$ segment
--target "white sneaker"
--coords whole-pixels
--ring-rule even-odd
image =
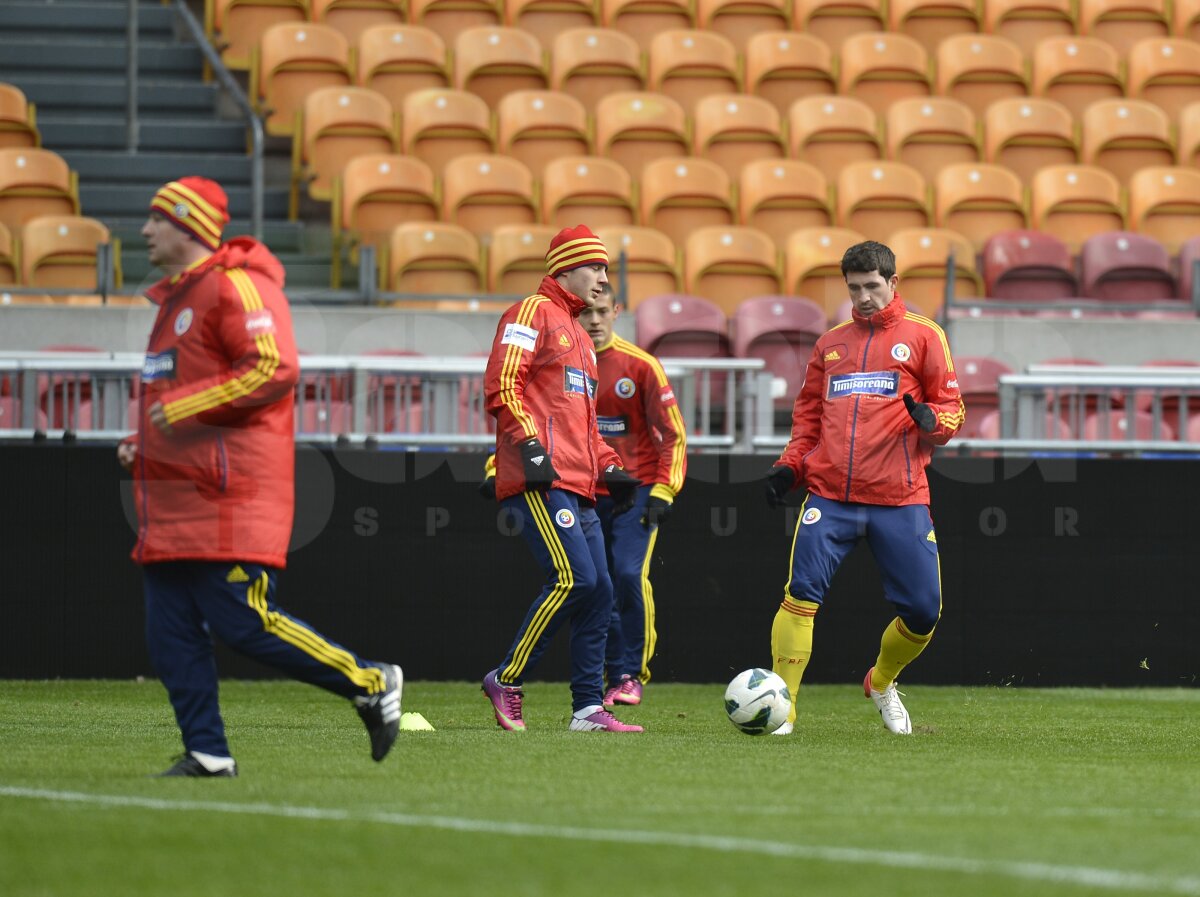
[[[889,685],[883,692],[876,691],[871,684],[872,667],[867,673],[864,682],[864,691],[867,697],[871,698],[881,715],[885,727],[894,734],[905,735],[911,734],[912,730],[910,718],[894,682]]]
[[[769,734],[774,735],[788,735],[792,734],[794,730],[793,722],[785,721],[781,726]]]

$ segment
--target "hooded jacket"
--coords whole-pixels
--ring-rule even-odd
[[[142,564],[175,560],[242,561],[284,568],[294,512],[294,387],[298,378],[298,363],[288,302],[283,292],[284,266],[260,243],[244,236],[227,241],[211,256],[177,276],[162,279],[145,293],[159,308],[147,349],[139,386],[137,456],[133,473],[139,533],[132,557]],[[161,403],[171,431],[165,434],[149,420],[148,409],[157,402]]]
[[[596,411],[597,363],[591,338],[576,320],[586,304],[547,275],[541,282],[537,293],[510,307],[501,317],[486,368],[485,383],[487,410],[497,419],[496,495],[499,500],[526,491],[520,444],[536,436],[547,451],[559,478],[551,487],[569,491],[594,501],[597,477],[609,464],[622,464],[619,455],[598,435]]]
[[[807,368],[806,379],[794,406],[791,437],[778,463],[794,470],[797,488],[804,487],[825,498],[849,502],[893,506],[930,503],[926,471],[934,446],[947,443],[961,427],[966,416],[949,347],[943,331],[934,321],[909,311],[898,294],[888,305],[868,318],[853,312],[853,319],[829,330],[817,341]],[[905,393],[933,408],[937,423],[932,433],[921,432],[902,401]]]

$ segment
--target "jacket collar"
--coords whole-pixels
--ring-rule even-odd
[[[890,303],[870,317],[861,316],[856,309],[852,309],[852,316],[856,323],[863,326],[868,325],[883,328],[889,328],[901,322],[907,313],[907,308],[899,293],[896,293]]]
[[[584,300],[561,287],[555,279],[548,275],[543,278],[537,293],[548,298],[561,308],[569,313],[573,317],[577,317],[586,306]]]

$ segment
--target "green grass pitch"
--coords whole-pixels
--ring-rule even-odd
[[[1200,690],[1047,690],[903,686],[916,731],[908,738],[890,736],[857,686],[805,686],[795,735],[751,738],[735,731],[722,714],[723,685],[650,684],[644,705],[620,714],[648,728],[642,736],[567,732],[568,688],[559,682],[527,685],[525,735],[500,732],[476,684],[414,681],[406,687],[404,709],[423,713],[437,732],[404,732],[383,764],[370,762],[366,735],[350,705],[316,690],[290,682],[225,682],[222,705],[241,776],[233,780],[150,779],[178,752],[178,737],[164,692],[157,682],[0,682],[0,892],[4,897],[362,895],[619,895],[802,895],[806,897],[1200,895]]]

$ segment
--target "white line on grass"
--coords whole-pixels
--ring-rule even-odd
[[[182,800],[0,786],[0,796],[108,807],[130,807],[147,810],[256,815],[310,820],[362,822],[417,828],[438,829],[469,833],[674,847],[730,853],[762,854],[775,857],[978,875],[991,875],[1055,884],[1200,897],[1200,877],[1170,877],[1103,868],[1014,861],[983,860],[907,852],[784,843],[738,837],[656,831],[633,831],[545,825],[453,817],[258,803]]]

